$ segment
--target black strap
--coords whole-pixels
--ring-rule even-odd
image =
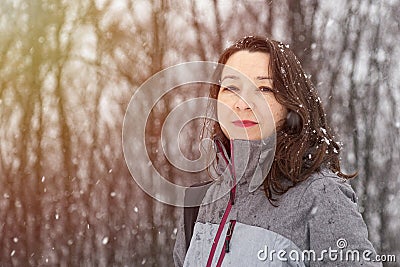
[[[190,207],[184,207],[184,229],[185,233],[186,251],[189,247],[191,238],[193,234],[194,227],[198,214],[200,205],[212,181],[205,182],[199,183],[192,185],[186,189],[185,194],[184,200],[185,206],[189,205]]]

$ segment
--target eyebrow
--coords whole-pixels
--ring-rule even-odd
[[[228,75],[224,77],[224,79],[223,77],[221,81],[225,80],[226,79],[231,79],[238,80],[239,78],[238,76],[232,75]],[[258,76],[257,75],[256,80],[272,80],[272,77],[266,76]]]
[[[273,80],[273,78],[268,76],[257,76],[256,79],[259,80]]]
[[[228,76],[224,76],[221,80],[221,82],[225,80],[226,79],[231,79],[238,80],[239,78],[238,76],[232,75],[226,75]],[[273,78],[268,76],[257,76],[256,79],[257,80],[261,81],[264,80],[273,80]]]
[[[221,79],[221,82],[226,79],[232,79],[237,80],[240,78],[238,76],[232,75],[228,75],[224,77]]]

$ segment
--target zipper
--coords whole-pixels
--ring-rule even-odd
[[[213,242],[207,263],[206,267],[211,267],[212,260],[213,260],[216,249],[224,227],[226,223],[228,216],[235,201],[236,191],[236,177],[234,165],[234,150],[233,140],[230,140],[231,157],[231,161],[230,165],[228,160],[223,153],[222,148],[220,143],[216,142],[218,147],[221,151],[224,159],[230,169],[230,172],[233,179],[233,184],[230,184],[231,187],[229,200],[223,216],[220,223],[215,237],[214,238]],[[231,220],[226,234],[223,248],[220,255],[218,259],[217,266],[221,266],[223,260],[226,253],[229,253],[230,249],[230,243],[236,221],[237,220]]]
[[[230,187],[231,187],[230,194],[230,201],[232,205],[234,205],[236,193],[236,175],[234,165],[234,147],[233,143],[234,139],[230,140],[231,161],[230,163],[229,161],[226,157],[223,150],[222,144],[217,140],[216,143],[217,146],[222,155],[222,157],[227,165],[230,171],[230,173],[233,179],[233,182],[231,182]]]
[[[230,243],[233,232],[236,222],[236,220],[231,220],[227,231],[225,242],[225,253],[229,253],[230,249]]]
[[[231,162],[231,173],[233,180],[233,186],[231,183],[230,198],[231,204],[234,205],[236,193],[236,176],[234,164],[234,149],[233,140],[234,139],[230,140]]]

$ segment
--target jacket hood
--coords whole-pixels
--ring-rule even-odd
[[[215,143],[217,151],[217,164],[215,168],[218,176],[222,176],[223,181],[228,181],[231,187],[235,181],[239,185],[249,184],[248,189],[249,192],[253,192],[259,188],[263,183],[269,171],[273,161],[275,153],[276,135],[271,135],[270,137],[260,140],[246,140],[238,139],[230,140],[230,157],[225,148],[219,140],[215,140]]]

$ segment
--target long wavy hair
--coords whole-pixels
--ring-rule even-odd
[[[240,39],[224,51],[217,62],[225,65],[231,55],[239,51],[258,52],[268,53],[270,57],[269,70],[273,79],[273,90],[276,100],[288,110],[288,114],[284,123],[276,129],[276,145],[275,156],[270,170],[263,184],[266,196],[271,201],[275,201],[274,194],[282,195],[298,183],[307,179],[311,174],[324,168],[328,168],[342,178],[349,179],[355,177],[357,173],[349,175],[342,173],[339,161],[340,146],[334,139],[334,134],[327,122],[321,101],[314,86],[295,55],[289,46],[277,41],[255,36],[250,36]],[[218,122],[214,121],[205,121],[202,131],[202,136],[208,132],[213,140],[218,139],[223,143],[229,154],[229,140],[223,133]],[[217,99],[220,88],[219,84],[212,84],[210,88],[209,96],[211,100]],[[215,101],[211,101],[207,111],[216,115]],[[221,70],[216,72],[217,77]]]

